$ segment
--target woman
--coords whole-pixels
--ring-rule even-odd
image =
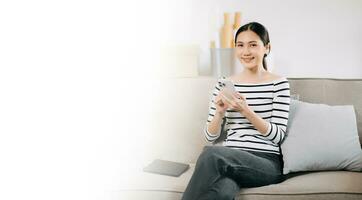
[[[210,105],[209,114],[205,129],[205,138],[211,143],[215,142],[225,130],[226,136],[222,146],[206,146],[198,159],[194,172],[182,198],[184,200],[232,200],[239,192],[241,188],[250,187],[256,187],[278,183],[284,180],[282,173],[283,162],[280,145],[285,136],[288,122],[290,97],[289,83],[286,78],[268,72],[265,58],[271,50],[268,32],[264,26],[257,22],[253,22],[240,27],[235,35],[235,48],[236,56],[243,65],[245,69],[240,73],[226,79],[233,82],[236,91],[230,99],[225,97],[225,92],[220,85],[220,79],[215,87]]]

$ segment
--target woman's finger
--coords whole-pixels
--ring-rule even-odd
[[[244,99],[245,99],[243,96],[237,93],[234,93],[236,94],[232,96],[232,101],[231,105],[235,108],[240,107],[242,107]]]
[[[235,92],[235,95],[240,99],[244,100],[245,101],[246,100],[244,96],[237,92]]]
[[[222,99],[218,96],[217,96],[214,101],[215,104],[216,102],[216,104],[220,102],[221,100]]]
[[[220,93],[220,95],[223,101],[227,103],[229,105],[231,105],[231,101],[232,102],[229,98],[224,95],[225,94]]]

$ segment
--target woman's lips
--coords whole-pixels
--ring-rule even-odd
[[[249,62],[250,62],[255,58],[253,57],[249,58],[242,58],[243,61],[248,63]]]

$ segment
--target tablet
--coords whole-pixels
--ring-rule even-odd
[[[190,168],[189,164],[182,163],[164,160],[158,159],[155,160],[151,163],[142,169],[146,172],[158,174],[171,176],[176,177],[178,177]]]

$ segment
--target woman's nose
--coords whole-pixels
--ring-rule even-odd
[[[250,55],[250,52],[248,48],[245,48],[242,53],[244,55]]]
[[[245,55],[250,55],[250,52],[248,47],[244,47],[242,51],[242,54]]]

